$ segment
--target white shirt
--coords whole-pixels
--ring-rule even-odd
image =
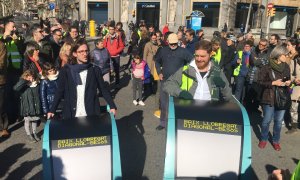
[[[77,85],[76,90],[77,88],[77,100],[76,113],[75,117],[87,116],[85,108],[85,91],[87,75],[87,70],[85,70],[79,73],[80,74],[81,82],[82,80],[82,85]]]
[[[202,77],[196,64],[194,59],[190,64],[190,66],[194,67],[196,71],[196,76],[198,83],[198,85],[193,98],[195,99],[202,100],[211,100],[211,96],[209,88],[207,81],[207,76],[208,76],[211,65],[210,63],[209,65],[208,72],[205,74],[203,78]]]

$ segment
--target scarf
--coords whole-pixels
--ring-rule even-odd
[[[66,64],[65,66],[69,67],[71,72],[72,78],[76,86],[78,85],[82,85],[82,81],[79,73],[83,71],[88,69],[91,65],[92,64],[73,64],[75,65]]]
[[[246,67],[249,67],[250,63],[250,59],[249,61],[251,52],[244,52],[245,57],[245,61]]]
[[[39,64],[37,60],[36,62],[33,58],[34,57],[30,57],[28,56],[30,60],[34,63],[37,68],[39,73],[43,72],[42,71],[42,69]]]
[[[48,75],[47,78],[51,81],[56,80],[58,77],[59,72],[57,70],[57,73],[53,75]]]
[[[284,63],[277,64],[276,60],[274,59],[270,59],[269,62],[271,66],[272,70],[276,71],[277,72],[282,73],[284,70]]]

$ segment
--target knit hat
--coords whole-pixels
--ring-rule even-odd
[[[169,44],[178,43],[178,38],[177,34],[173,33],[168,36],[168,40]]]

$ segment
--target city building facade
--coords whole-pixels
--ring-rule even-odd
[[[205,17],[202,20],[202,26],[205,31],[210,32],[223,29],[226,22],[228,29],[232,28],[237,31],[242,26],[250,28],[248,29],[262,29],[263,32],[266,32],[268,18],[266,17],[267,7],[267,3],[273,3],[276,10],[276,15],[270,19],[270,33],[275,32],[280,34],[289,36],[300,24],[299,10],[300,6],[300,0],[215,0],[79,0],[79,15],[82,19],[91,20],[91,19],[95,20],[97,24],[102,24],[109,20],[113,20],[122,22],[126,31],[127,25],[130,21],[137,22],[144,20],[148,24],[153,24],[154,26],[162,28],[168,22],[170,30],[176,31],[179,26],[186,24],[186,17],[190,15],[193,11],[197,10],[202,11]],[[248,26],[246,25],[250,4],[251,6],[251,10],[249,14]]]

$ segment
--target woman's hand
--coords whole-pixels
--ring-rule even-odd
[[[285,82],[285,86],[290,86],[291,84],[291,80]]]
[[[272,85],[275,86],[282,86],[283,84],[282,79],[279,79],[275,81],[272,81]]]
[[[47,115],[47,119],[52,119],[50,118],[54,117],[54,113],[48,112]]]
[[[297,84],[295,85],[300,85],[300,79],[296,79],[293,81]]]
[[[117,112],[116,109],[110,109],[110,113],[112,113],[115,117]]]

